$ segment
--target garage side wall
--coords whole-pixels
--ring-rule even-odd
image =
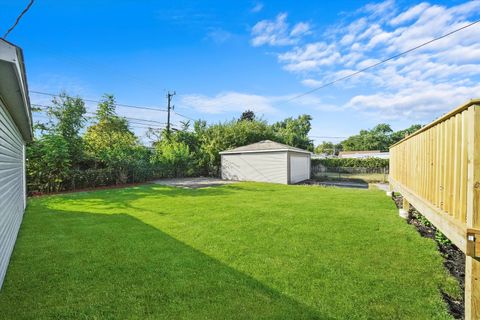
[[[287,156],[287,152],[283,151],[284,152],[272,152],[250,153],[226,154],[221,155],[221,167],[222,179],[230,180],[268,182],[286,184],[288,183]]]
[[[0,289],[3,282],[12,251],[14,246],[25,208],[26,200],[25,188],[24,141],[18,129],[0,99]]]

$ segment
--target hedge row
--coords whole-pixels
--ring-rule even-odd
[[[371,158],[358,159],[354,158],[329,158],[327,159],[312,159],[312,165],[316,165],[319,164],[329,168],[336,167],[353,167],[374,168],[388,168],[389,164],[389,159]]]
[[[54,182],[42,183],[42,181],[46,181],[48,177],[37,176],[37,179],[28,179],[28,191],[29,195],[36,195],[54,192],[65,191],[98,187],[109,186],[114,185],[120,182],[121,184],[130,183],[143,182],[151,180],[155,178],[163,177],[158,168],[151,166],[147,166],[143,167],[139,166],[126,169],[127,170],[118,170],[111,168],[105,168],[78,170],[72,170],[68,176],[62,179],[56,178]]]

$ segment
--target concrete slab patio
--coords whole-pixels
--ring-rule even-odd
[[[309,179],[296,184],[301,185],[316,185],[333,187],[348,188],[353,188],[368,189],[368,183],[363,181],[356,181],[330,180],[320,181],[322,180]]]
[[[236,183],[236,181],[224,180],[219,179],[215,178],[203,177],[195,177],[191,178],[177,178],[163,179],[152,181],[157,184],[177,187],[186,188],[191,188],[193,189],[198,188],[202,188],[227,184]]]

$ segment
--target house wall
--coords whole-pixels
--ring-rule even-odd
[[[0,288],[3,282],[9,261],[16,239],[23,215],[26,204],[25,165],[25,144],[23,138],[8,112],[5,106],[0,99]]]
[[[249,181],[267,182],[287,184],[288,183],[287,152],[282,151],[280,152],[269,152],[249,153],[227,154],[221,155],[221,167],[222,179],[230,180]]]
[[[301,153],[289,152],[290,172],[290,183],[295,183],[309,179],[310,177],[311,159],[309,154]]]

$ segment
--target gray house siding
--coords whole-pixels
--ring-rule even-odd
[[[13,120],[7,111],[4,104],[0,99],[0,288],[4,279],[8,264],[22,219],[26,203],[25,166],[25,143],[20,133]]]
[[[221,165],[222,179],[231,180],[269,182],[287,184],[288,182],[287,157],[287,152],[282,151],[280,152],[263,152],[253,153],[225,154],[221,155]]]

